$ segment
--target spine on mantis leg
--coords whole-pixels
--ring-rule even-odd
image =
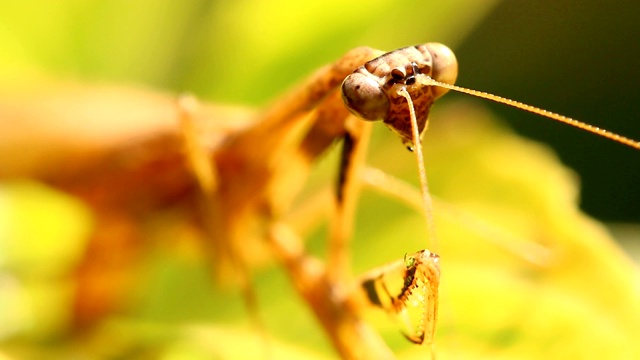
[[[402,333],[407,339],[416,344],[433,344],[437,319],[438,299],[438,293],[440,278],[439,256],[427,250],[423,250],[412,254],[405,255],[404,259],[386,265],[365,274],[360,278],[358,295],[353,296],[367,302],[371,305],[385,310],[399,325]]]

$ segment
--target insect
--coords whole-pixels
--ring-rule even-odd
[[[382,345],[370,335],[362,336],[357,316],[349,311],[333,310],[343,302],[351,304],[350,293],[344,289],[348,273],[348,241],[351,231],[357,185],[357,174],[361,171],[367,136],[370,132],[369,123],[359,121],[349,116],[350,112],[365,120],[381,120],[398,135],[405,146],[416,154],[430,239],[435,244],[435,234],[420,142],[427,125],[429,110],[434,101],[450,89],[504,103],[572,125],[640,150],[638,142],[560,115],[507,99],[454,86],[457,70],[455,55],[445,46],[435,42],[396,50],[385,54],[366,48],[354,49],[334,64],[322,69],[280,103],[273,106],[255,126],[230,138],[216,153],[213,166],[203,165],[207,156],[193,152],[191,163],[199,177],[203,188],[220,209],[231,209],[215,227],[227,237],[222,243],[235,247],[247,236],[239,228],[248,221],[242,217],[259,210],[277,220],[282,212],[282,195],[300,187],[291,181],[290,174],[277,163],[267,168],[262,158],[278,159],[293,147],[305,156],[295,159],[287,158],[287,168],[294,159],[299,167],[309,167],[308,161],[317,157],[338,137],[344,140],[340,161],[334,218],[329,238],[329,248],[326,272],[318,265],[310,265],[295,235],[281,223],[267,231],[272,247],[281,259],[301,294],[309,303],[339,352],[345,358],[376,357],[387,353]],[[433,345],[438,304],[439,265],[438,256],[428,250],[423,250],[395,263],[368,273],[361,281],[361,287],[372,304],[383,308],[400,321],[405,336],[414,343]],[[289,131],[307,122],[297,144],[282,140],[291,136]],[[354,342],[365,344],[372,352],[351,346]],[[190,143],[195,143],[192,131],[185,131]],[[260,142],[254,140],[267,133],[273,136]],[[241,248],[228,249],[228,254],[241,254]],[[255,178],[268,179],[256,188]],[[394,277],[398,286],[393,287],[389,278]],[[215,174],[214,179],[208,179],[205,174]],[[249,259],[239,259],[239,263],[246,263]],[[342,100],[349,112],[341,105]]]
[[[275,105],[255,127],[229,140],[218,152],[214,165],[208,168],[204,154],[192,153],[191,161],[202,186],[219,208],[222,220],[216,226],[218,239],[224,233],[223,245],[237,246],[246,235],[237,233],[248,220],[237,217],[244,212],[253,212],[256,207],[278,219],[281,196],[257,195],[263,193],[263,188],[251,189],[246,179],[279,177],[287,171],[279,170],[269,176],[263,160],[251,154],[276,158],[284,151],[283,147],[296,146],[311,159],[319,155],[338,137],[344,138],[336,200],[335,217],[329,241],[328,264],[326,275],[304,273],[305,268],[298,265],[300,254],[289,254],[294,235],[283,230],[270,232],[271,242],[287,267],[302,296],[307,299],[341,355],[346,358],[358,358],[363,350],[350,345],[354,339],[373,350],[364,357],[378,356],[382,345],[371,337],[362,338],[359,321],[351,312],[329,310],[344,301],[332,293],[343,293],[348,275],[348,245],[357,189],[357,176],[362,166],[370,124],[354,119],[341,103],[343,98],[350,111],[359,113],[369,120],[384,117],[388,125],[400,135],[404,143],[419,154],[419,133],[424,130],[429,109],[434,100],[446,92],[436,88],[427,88],[414,81],[422,74],[428,74],[444,81],[453,82],[458,66],[451,51],[443,45],[432,43],[387,53],[370,62],[365,62],[381,53],[372,49],[360,48],[350,52],[335,64],[319,71],[281,106]],[[406,336],[412,341],[432,343],[435,323],[438,277],[437,256],[414,255],[406,266],[403,286],[396,295],[387,292],[386,296],[393,297],[393,312],[406,313],[409,300],[417,302],[413,307],[425,307],[413,324],[407,326],[412,329]],[[290,123],[301,115],[309,117],[310,131],[301,135],[301,144],[284,143],[274,132],[298,125]],[[287,191],[293,187],[289,178],[265,184],[267,189],[287,184]],[[250,140],[259,136],[257,132],[273,134],[263,145]],[[370,71],[378,72],[380,83],[365,78]],[[240,249],[227,249],[227,254],[240,254]],[[240,204],[250,208],[228,211]],[[417,300],[410,296],[412,291],[421,294]],[[207,179],[205,174],[215,174],[216,180]],[[192,131],[186,130],[187,139],[193,138]],[[348,76],[360,64],[365,64],[352,75]],[[237,264],[246,263],[248,259],[238,259]],[[282,237],[288,238],[287,245],[282,245]],[[308,279],[318,279],[317,284],[310,283]],[[309,115],[303,113],[316,107]]]
[[[433,246],[436,238],[420,143],[432,103],[448,90],[461,91],[503,102],[545,115],[637,148],[637,142],[569,119],[508,100],[454,86],[457,64],[452,52],[442,44],[429,43],[385,53],[367,48],[355,49],[333,64],[321,69],[300,86],[254,119],[230,127],[220,136],[210,136],[200,130],[201,110],[187,97],[180,100],[175,117],[181,120],[182,128],[103,156],[97,164],[87,165],[78,171],[43,179],[86,200],[99,214],[94,243],[100,243],[100,230],[121,222],[129,225],[151,210],[170,204],[184,208],[207,240],[205,245],[221,275],[239,283],[251,312],[256,313],[257,296],[252,289],[250,271],[262,254],[273,253],[287,272],[299,294],[307,303],[338,353],[345,358],[389,358],[393,355],[383,340],[361,317],[361,303],[366,302],[384,309],[399,323],[403,335],[412,342],[433,347],[436,324],[440,278],[439,259],[434,249],[418,251],[390,264],[367,272],[354,282],[350,273],[350,235],[362,173],[368,171],[363,164],[372,124],[351,115],[370,120],[382,119],[400,138],[402,143],[416,154],[422,188],[419,194],[427,215],[427,230],[423,247]],[[315,162],[338,138],[343,140],[335,201],[329,233],[326,265],[306,252],[304,243],[288,220],[289,215],[297,211],[295,200]],[[137,237],[126,232],[122,237]],[[394,180],[384,180],[382,187]]]

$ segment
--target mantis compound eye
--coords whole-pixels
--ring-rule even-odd
[[[366,120],[372,121],[382,119],[387,116],[390,107],[389,100],[387,96],[382,89],[379,83],[373,78],[359,72],[355,72],[344,79],[342,86],[342,98],[347,108],[354,114]]]
[[[458,73],[458,65],[457,60],[453,52],[445,45],[437,43],[427,43],[425,45],[432,57],[433,64],[432,77],[435,80],[449,84],[454,84]],[[442,88],[434,88],[433,91],[436,99],[445,94],[449,90]]]

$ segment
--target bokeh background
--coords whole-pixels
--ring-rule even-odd
[[[8,2],[2,5],[2,74],[6,81],[25,82],[32,76],[47,75],[96,81],[136,83],[173,91],[191,91],[208,100],[257,106],[265,104],[312,70],[335,59],[350,48],[363,45],[387,49],[428,41],[444,42],[454,49],[460,60],[459,84],[528,102],[636,138],[640,137],[640,126],[636,116],[640,103],[637,98],[640,74],[634,60],[640,51],[637,39],[640,29],[634,20],[638,5],[631,1],[622,1],[613,6],[605,1],[478,1],[471,4],[464,1],[450,1],[445,4],[409,1],[391,5],[381,0],[365,4],[357,1],[292,4],[288,2],[236,2],[191,0],[179,4],[166,1],[138,2],[66,1],[52,3]],[[582,206],[590,214],[609,221],[640,221],[640,160],[634,151],[556,124],[496,105],[486,104],[496,111],[516,130],[555,147],[563,161],[580,173],[582,184]]]
[[[188,90],[207,102],[239,105],[257,109],[265,106],[310,72],[358,45],[390,49],[434,40],[449,45],[459,57],[459,85],[520,100],[640,139],[640,73],[636,59],[640,51],[637,3],[627,0],[617,2],[565,0],[515,1],[479,0],[419,1],[240,1],[170,0],[108,1],[61,0],[57,1],[5,1],[0,4],[0,86],[2,101],[60,84],[109,84],[172,94]],[[469,146],[456,143],[455,126],[438,128],[438,111],[431,119],[435,137],[427,135],[428,167],[436,194],[454,202],[470,195],[470,207],[500,223],[528,228],[522,236],[559,249],[571,265],[541,270],[484,250],[484,243],[465,233],[445,228],[443,238],[452,233],[466,240],[441,244],[443,258],[452,259],[441,330],[443,354],[464,357],[599,358],[601,354],[630,359],[640,351],[627,341],[637,335],[637,272],[597,226],[563,213],[576,187],[555,184],[558,177],[580,181],[580,206],[589,214],[608,223],[629,250],[637,249],[640,208],[640,154],[635,150],[532,115],[464,95],[449,94],[442,101],[441,120],[464,126],[461,130],[479,130]],[[160,213],[146,227],[155,240],[130,276],[138,280],[126,307],[106,315],[91,329],[73,329],[70,294],[74,284],[70,274],[83,254],[93,215],[77,200],[24,178],[2,178],[0,213],[0,264],[2,268],[0,303],[0,358],[241,358],[262,356],[237,290],[213,288],[209,269],[202,259],[175,249],[176,227],[164,228],[172,214]],[[334,355],[311,315],[289,286],[285,275],[275,265],[255,274],[264,315],[280,358],[330,358]],[[421,217],[401,206],[365,194],[355,246],[355,270],[360,272],[424,246]],[[493,126],[473,125],[466,118],[489,119],[552,147],[573,173],[537,161],[485,159],[485,143],[498,142]],[[474,193],[501,191],[507,187],[476,163],[502,164],[502,175],[528,179],[524,204],[511,213],[492,205],[485,212],[475,204]],[[371,163],[415,182],[413,160],[398,148],[396,139],[383,129],[376,132]],[[383,316],[372,320],[395,349],[403,356],[425,355],[407,345],[393,324]],[[0,160],[19,157],[30,149],[11,147],[10,136],[16,124],[0,112]],[[310,241],[309,249],[323,256],[324,234],[321,228]],[[524,207],[546,219],[528,220],[519,216]],[[524,147],[526,152],[548,154],[546,150]],[[331,170],[334,164],[326,160],[319,168]],[[472,169],[467,178],[456,167]],[[536,319],[523,319],[526,312],[538,315]],[[388,223],[382,231],[370,225]],[[405,167],[393,156],[404,156]],[[515,184],[508,196],[518,196]],[[501,153],[521,153],[511,148]]]
[[[462,62],[459,83],[513,97],[635,138],[639,136],[640,122],[636,116],[640,106],[638,99],[640,71],[633,60],[640,51],[640,46],[636,40],[640,30],[633,18],[638,6],[629,0],[612,5],[604,1],[504,1],[463,41],[456,51]],[[582,190],[582,208],[593,216],[611,221],[639,221],[640,217],[639,197],[640,171],[640,160],[633,150],[611,144],[554,124],[518,114],[507,109],[490,105],[517,130],[552,146],[560,155],[561,159],[580,174]]]

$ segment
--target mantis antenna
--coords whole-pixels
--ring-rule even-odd
[[[437,81],[429,77],[423,80],[426,85],[435,86],[467,94],[481,98],[504,104],[545,117],[549,118],[553,120],[567,124],[592,133],[631,147],[640,150],[640,142],[580,121],[575,119],[552,112],[517,101],[487,93]]]

